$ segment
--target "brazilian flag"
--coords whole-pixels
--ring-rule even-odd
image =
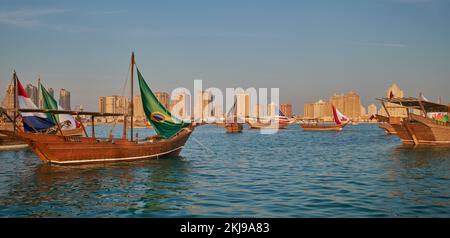
[[[45,88],[42,84],[40,84],[40,88],[42,96],[43,102],[43,108],[45,109],[58,110],[58,105],[56,101],[52,96]],[[58,120],[55,115],[51,113],[47,113],[47,118],[49,118],[54,124],[58,123]]]
[[[145,81],[143,77],[136,66],[138,76],[142,102],[144,112],[148,120],[152,126],[155,130],[157,134],[166,139],[170,138],[184,128],[190,125],[190,123],[186,123],[177,118],[173,117],[169,111],[159,102]]]

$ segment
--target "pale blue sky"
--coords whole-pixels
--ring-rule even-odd
[[[450,101],[450,2],[446,0],[355,0],[267,1],[261,0],[205,1],[26,1],[1,0],[0,5],[0,88],[5,88],[14,68],[23,83],[35,82],[39,73],[45,86],[59,89],[63,87],[71,91],[72,105],[83,104],[93,111],[97,111],[97,96],[102,95],[120,94],[125,80],[131,51],[136,51],[137,62],[152,89],[169,91],[178,86],[193,88],[193,79],[204,79],[204,87],[280,87],[281,102],[292,102],[295,113],[303,113],[303,102],[326,99],[334,93],[355,90],[359,93],[365,106],[375,101],[374,97],[383,96],[387,87],[393,82],[397,82],[410,96],[417,96],[422,91],[427,98],[434,100],[441,96],[446,102]]]

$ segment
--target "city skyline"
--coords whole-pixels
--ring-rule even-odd
[[[102,4],[102,11],[91,10],[100,8],[100,3],[83,1],[74,3],[42,1],[38,3],[16,2],[0,2],[0,28],[6,37],[0,38],[0,87],[3,95],[14,69],[23,83],[34,82],[39,74],[46,84],[59,88],[70,88],[73,105],[85,105],[85,110],[94,111],[97,107],[97,95],[119,95],[124,84],[131,51],[135,50],[138,64],[144,76],[153,86],[155,90],[169,92],[178,87],[192,88],[194,79],[203,79],[205,87],[280,88],[280,103],[292,102],[294,114],[302,114],[303,104],[339,92],[357,91],[361,96],[362,105],[371,105],[391,83],[396,82],[411,96],[417,97],[421,91],[431,100],[436,101],[440,96],[446,104],[449,100],[446,90],[450,85],[450,55],[447,47],[450,37],[448,29],[450,2],[441,0],[418,1],[414,0],[363,0],[356,3],[352,1],[328,1],[328,8],[314,1],[257,2],[251,1],[230,1],[214,4],[203,1],[177,2],[178,6],[174,9],[170,3],[158,2],[134,4],[110,1],[107,8]]]

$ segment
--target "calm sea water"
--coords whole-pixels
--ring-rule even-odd
[[[326,132],[303,132],[297,124],[274,135],[262,135],[256,130],[246,130],[240,134],[226,134],[223,128],[204,126],[196,129],[180,157],[157,160],[115,164],[62,167],[43,164],[30,150],[0,152],[0,217],[7,217],[450,217],[450,147],[404,147],[396,136],[387,136],[375,125],[349,125],[342,133]],[[107,129],[101,125],[96,133],[105,134]],[[141,136],[148,132],[140,129]],[[119,126],[115,133],[120,134]]]

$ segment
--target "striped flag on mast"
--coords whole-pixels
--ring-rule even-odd
[[[49,119],[45,113],[29,112],[22,112],[20,113],[23,122],[24,130],[28,132],[38,132],[43,131],[51,127],[55,126],[51,119]],[[21,109],[39,109],[32,101],[27,94],[22,85],[16,76],[17,84],[17,94],[18,108]]]

